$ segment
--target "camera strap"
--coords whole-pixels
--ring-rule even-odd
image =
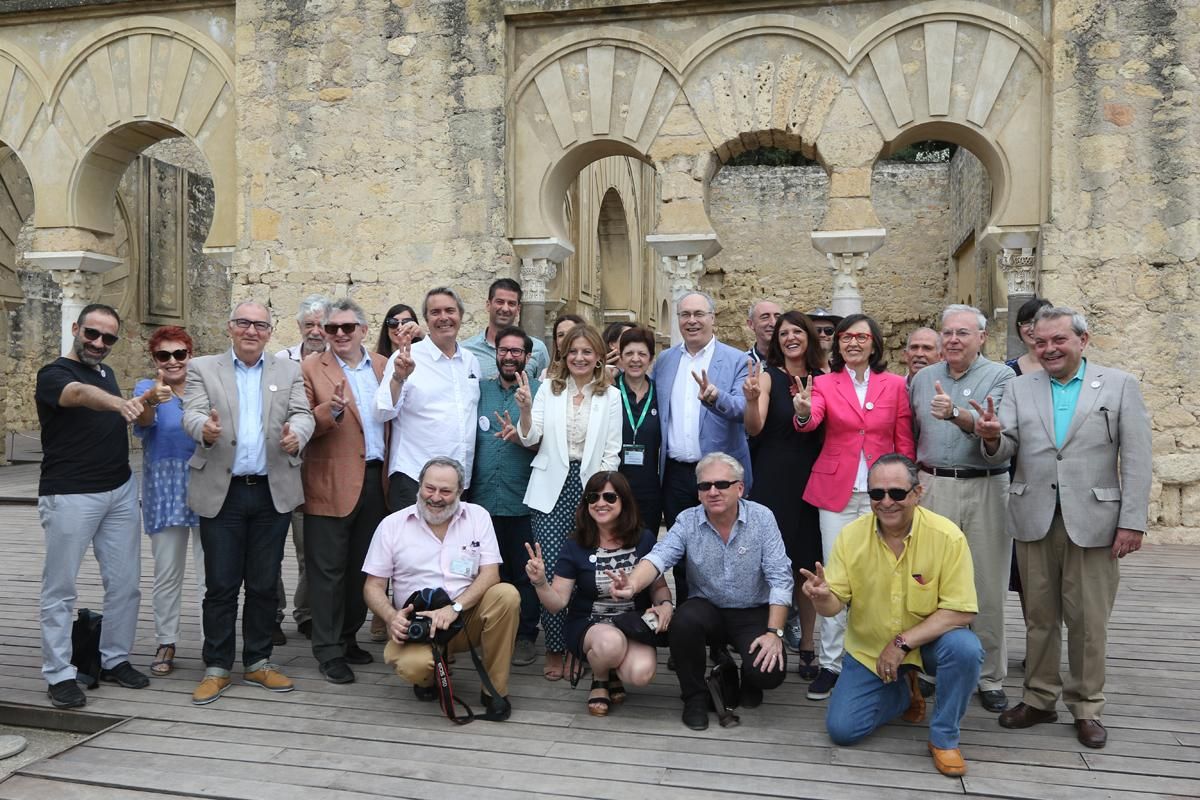
[[[468,724],[477,718],[492,721],[504,721],[509,715],[508,701],[500,696],[490,678],[474,645],[468,637],[467,641],[473,663],[479,676],[482,689],[490,696],[491,702],[487,711],[477,716],[465,702],[455,696],[449,666],[446,660],[444,647],[435,643],[431,643],[434,664],[435,684],[441,709],[445,716],[454,723],[460,725]],[[460,716],[455,709],[456,705],[461,706],[466,714]]]

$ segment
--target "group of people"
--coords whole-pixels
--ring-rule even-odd
[[[434,657],[422,631],[446,632],[450,652],[478,647],[496,695],[480,697],[496,719],[507,715],[510,666],[534,663],[539,626],[544,636],[546,680],[577,679],[590,668],[587,710],[602,717],[655,676],[657,647],[668,648],[690,729],[709,725],[705,665],[734,649],[741,662],[742,706],[753,706],[784,680],[790,649],[811,700],[831,698],[826,724],[835,743],[851,743],[898,716],[917,722],[936,681],[929,747],[940,772],[964,774],[957,729],[973,693],[1011,729],[1052,721],[1061,695],[1086,746],[1103,747],[1104,646],[1118,579],[1117,559],[1139,548],[1147,524],[1151,429],[1135,378],[1087,361],[1088,324],[1080,314],[1036,299],[1019,310],[1015,323],[1030,353],[1006,365],[983,357],[987,319],[971,306],[951,305],[941,315],[941,330],[916,329],[904,348],[907,376],[887,371],[882,328],[866,314],[801,313],[764,300],[750,307],[747,323],[755,344],[746,352],[717,340],[713,297],[696,290],[677,299],[678,343],[655,357],[656,336],[643,326],[621,322],[602,333],[576,316],[557,318],[550,348],[519,327],[522,287],[505,277],[489,287],[484,330],[460,340],[464,303],[448,286],[427,291],[419,311],[403,303],[388,308],[375,350],[367,350],[367,316],[354,301],[306,297],[297,316],[301,343],[267,356],[276,320],[261,302],[239,302],[227,323],[230,351],[197,357],[187,330],[161,327],[148,340],[155,373],[124,399],[104,358],[119,339],[120,317],[106,305],[87,306],[74,326],[73,350],[40,370],[36,389],[44,455],[38,505],[47,540],[41,611],[45,678],[55,707],[84,705],[70,657],[73,586],[86,546],[92,544],[105,584],[101,679],[140,689],[150,679],[129,662],[139,601],[138,491],[129,467],[127,424],[144,443],[140,520],[154,548],[155,675],[173,670],[189,538],[201,590],[204,675],[191,701],[211,704],[231,685],[241,590],[243,680],[280,693],[295,687],[271,660],[286,602],[280,567],[290,526],[300,569],[293,614],[326,681],[348,684],[373,656],[357,639],[370,610],[383,658],[423,701],[436,698]],[[1024,695],[1008,709],[1004,605],[1009,582],[1020,583],[1028,633]],[[1060,624],[1068,624],[1070,678],[1059,677]],[[417,600],[443,588],[448,604],[426,609]]]

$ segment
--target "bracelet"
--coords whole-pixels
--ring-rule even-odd
[[[670,605],[674,610],[675,605],[670,597],[669,597],[657,602],[653,604],[656,606],[660,606],[666,604]]]

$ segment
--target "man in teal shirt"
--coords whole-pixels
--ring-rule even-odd
[[[523,292],[519,283],[510,278],[499,278],[490,285],[485,309],[488,315],[488,324],[483,331],[463,342],[462,346],[475,355],[482,371],[481,379],[495,377],[497,370],[497,336],[500,331],[510,326],[518,326]],[[540,376],[549,365],[550,359],[546,345],[536,336],[532,341],[532,347],[528,349],[526,370],[531,377]]]
[[[522,446],[516,436],[516,426],[520,420],[520,410],[515,399],[518,374],[526,370],[534,344],[530,337],[518,327],[510,326],[497,332],[494,362],[496,373],[480,383],[474,466],[470,500],[488,510],[491,515],[503,561],[500,567],[501,579],[516,586],[521,598],[520,612],[512,661],[514,665],[524,666],[534,662],[540,603],[524,569],[528,557],[525,545],[534,541],[529,510],[523,501],[530,475],[534,452]],[[529,383],[531,393],[536,394],[540,382],[531,377]]]

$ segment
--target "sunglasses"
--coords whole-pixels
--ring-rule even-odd
[[[898,502],[903,501],[916,487],[915,485],[907,489],[891,488],[886,490],[881,488],[869,489],[867,493],[871,501],[879,502],[883,500],[885,496],[890,497],[893,501]]]
[[[153,352],[153,356],[156,361],[164,364],[173,358],[178,362],[184,362],[190,355],[189,351],[185,349],[179,349],[171,351],[163,349]]]
[[[96,329],[89,327],[84,327],[82,331],[84,338],[90,341],[96,340],[98,338],[107,346],[113,346],[119,339],[118,335],[107,333],[103,333]]]
[[[720,480],[716,481],[702,481],[697,483],[697,488],[699,492],[707,492],[714,487],[721,491],[727,490],[736,484],[742,482],[737,480]]]
[[[815,331],[820,335],[832,336],[835,330],[835,326],[815,326]]]
[[[607,503],[612,504],[616,503],[619,499],[619,495],[615,492],[611,491],[603,492],[590,492],[585,495],[585,500],[588,505],[594,505],[602,499]]]
[[[360,327],[358,322],[348,322],[339,324],[331,323],[327,323],[323,325],[324,331],[329,335],[335,335],[340,332],[345,335],[351,334]]]
[[[392,317],[385,320],[385,325],[390,328],[397,328],[410,323],[415,324],[416,320],[411,318],[400,318]]]

